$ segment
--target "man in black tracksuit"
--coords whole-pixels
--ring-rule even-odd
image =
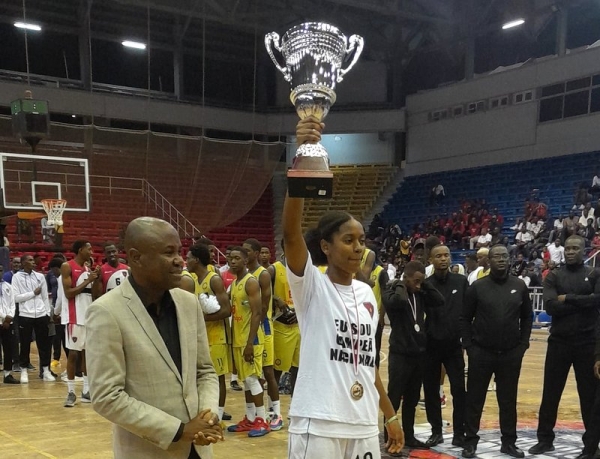
[[[587,449],[591,433],[589,423],[598,382],[594,376],[595,326],[599,317],[600,295],[600,275],[594,268],[585,266],[583,262],[585,242],[580,236],[570,236],[565,242],[565,257],[566,265],[549,273],[543,282],[543,296],[544,306],[548,314],[552,316],[552,324],[549,336],[545,363],[543,395],[539,413],[539,421],[537,433],[538,443],[528,450],[532,454],[540,454],[554,450],[553,442],[555,436],[553,430],[556,422],[559,403],[565,386],[569,370],[573,366],[576,378],[582,418],[586,431],[582,437]],[[597,441],[589,458],[596,452]]]
[[[460,338],[460,316],[462,312],[466,292],[469,285],[465,276],[449,272],[450,252],[447,246],[439,245],[430,250],[430,260],[434,268],[434,273],[426,280],[446,299],[442,308],[429,307],[426,300],[425,306],[427,313],[425,322],[427,335],[427,349],[424,367],[423,380],[427,418],[432,427],[432,434],[425,444],[431,447],[443,442],[442,427],[442,414],[439,390],[442,363],[445,368],[449,379],[451,392],[453,400],[453,445],[463,447],[464,443],[465,396],[464,365],[463,353]]]
[[[389,342],[389,372],[388,395],[396,412],[399,408],[402,399],[402,422],[405,438],[405,445],[410,448],[428,448],[426,444],[414,438],[414,426],[415,410],[418,403],[423,373],[423,360],[427,340],[424,321],[425,303],[433,307],[442,307],[445,299],[425,280],[425,267],[419,261],[411,261],[405,267],[403,281],[394,281],[386,289],[383,294],[383,303],[391,324],[391,332]]]
[[[600,381],[597,385],[594,404],[589,415],[588,423],[586,426],[586,433],[583,438],[584,444],[584,448],[581,454],[575,459],[591,459],[595,458],[600,440]],[[596,333],[595,362],[593,370],[596,378],[600,380],[600,320],[597,322]]]
[[[575,459],[593,459],[596,455],[598,449],[598,445],[600,441],[600,381],[597,386],[594,404],[590,414],[590,416],[586,430],[586,434],[584,437],[584,448],[581,454]],[[600,379],[600,319],[597,324],[596,333],[595,361],[594,368],[594,374],[597,379]]]
[[[508,274],[508,252],[506,247],[496,245],[489,251],[490,275],[478,280],[468,288],[461,320],[462,344],[467,350],[469,361],[465,425],[466,437],[462,457],[475,458],[479,438],[478,433],[482,413],[490,380],[493,374],[496,382],[502,446],[500,451],[513,457],[522,458],[525,453],[515,446],[517,417],[516,407],[518,383],[523,355],[528,347],[532,324],[532,307],[527,286],[522,280]]]

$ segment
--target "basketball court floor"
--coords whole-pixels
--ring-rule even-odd
[[[63,408],[67,388],[64,382],[46,383],[37,378],[37,373],[30,373],[28,385],[0,385],[0,458],[86,458],[111,458],[111,424],[95,413],[90,405],[78,403],[74,408]],[[537,414],[541,397],[544,360],[548,333],[544,330],[534,330],[530,349],[526,353],[520,380],[518,403],[519,437],[516,444],[526,451],[535,442],[535,429],[537,425]],[[287,457],[287,429],[260,438],[252,439],[243,434],[225,433],[225,442],[215,445],[215,458],[263,459],[283,459]],[[536,457],[540,459],[554,458],[573,459],[581,450],[581,423],[574,377],[571,371],[560,406],[555,453]],[[494,392],[488,392],[482,423],[482,439],[478,449],[478,458],[508,457],[499,453],[498,410]],[[447,427],[446,443],[430,451],[405,451],[404,457],[441,459],[459,457],[462,450],[451,446],[451,427]],[[238,421],[245,412],[243,393],[228,390],[226,411],[233,415],[233,421]],[[424,410],[417,408],[417,436],[424,441],[429,435]],[[387,339],[390,333],[388,328],[384,336],[382,367],[382,378],[387,381]],[[287,413],[291,396],[282,395],[282,413]],[[444,419],[451,419],[451,402],[449,397],[448,407],[443,410]],[[37,367],[37,356],[32,356],[32,362]],[[66,363],[63,355],[61,372]],[[449,395],[449,388],[446,382],[446,394]],[[81,390],[80,386],[76,390],[79,397]],[[32,345],[32,353],[36,352]]]

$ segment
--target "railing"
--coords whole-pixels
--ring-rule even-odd
[[[600,254],[600,251],[596,251],[595,253],[584,261],[584,264],[587,264],[593,266],[591,267],[596,267],[598,255]]]
[[[145,179],[141,178],[120,177],[96,175],[89,175],[90,190],[99,189],[108,189],[110,194],[120,191],[129,191],[140,192],[147,200],[149,204],[154,205],[160,217],[173,225],[182,238],[199,238],[204,234],[188,219],[163,195]],[[65,172],[45,172],[45,174],[56,176],[56,183],[62,183],[65,187],[80,188],[85,191],[85,184],[80,183],[83,175]],[[20,189],[25,186],[30,187],[30,172],[8,169],[4,171],[16,173],[17,180],[5,182],[17,185]],[[216,248],[217,264],[226,258],[224,254]]]
[[[535,313],[544,311],[543,302],[543,287],[529,287],[531,302],[532,300],[532,306]]]
[[[144,193],[150,204],[153,204],[158,212],[160,217],[173,225],[177,230],[180,235],[187,238],[198,237],[203,233],[194,225],[152,185],[143,178]]]

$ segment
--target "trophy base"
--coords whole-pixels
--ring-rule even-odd
[[[329,199],[332,197],[333,182],[333,173],[328,170],[304,170],[290,169],[287,174],[288,182],[288,193],[290,197],[297,198],[306,198]]]

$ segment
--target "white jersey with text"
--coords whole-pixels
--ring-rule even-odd
[[[289,432],[296,434],[310,434],[338,438],[367,438],[378,435],[379,396],[375,387],[375,335],[378,321],[377,304],[372,289],[365,283],[353,280],[351,285],[333,284],[329,277],[313,265],[309,255],[302,278],[295,275],[287,268],[287,274],[301,333],[300,362],[311,362],[300,366],[290,412],[291,422]],[[359,384],[363,391],[361,398],[351,392]]]

